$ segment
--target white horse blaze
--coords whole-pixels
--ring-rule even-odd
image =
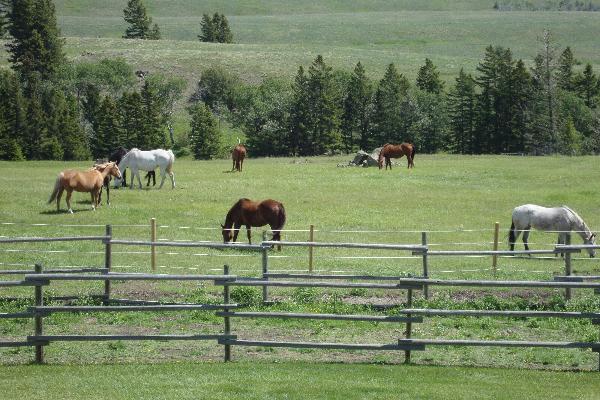
[[[160,170],[162,178],[159,188],[162,188],[167,174],[168,173],[172,183],[172,188],[175,188],[175,181],[172,169],[175,157],[171,150],[158,149],[147,151],[142,151],[136,148],[129,151],[122,159],[118,166],[120,171],[122,171],[128,167],[131,169],[131,184],[130,188],[133,188],[134,182],[134,176],[136,176],[138,181],[139,187],[141,190],[142,186],[139,170],[148,171],[153,171],[158,167]],[[115,184],[120,183],[120,181],[115,180]]]

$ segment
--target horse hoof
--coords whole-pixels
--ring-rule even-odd
[[[73,214],[73,210],[71,209],[70,209],[67,211],[71,214]]]

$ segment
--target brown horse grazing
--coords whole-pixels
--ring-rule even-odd
[[[398,145],[390,144],[385,144],[380,151],[378,163],[379,163],[379,169],[383,169],[383,162],[385,158],[385,163],[386,171],[389,165],[390,170],[392,169],[391,158],[400,158],[405,155],[406,155],[408,162],[408,168],[414,167],[415,145],[408,143],[402,143]]]
[[[221,225],[224,244],[231,241],[236,242],[239,231],[242,225],[246,226],[249,243],[251,244],[251,227],[260,227],[268,224],[273,232],[273,240],[281,241],[281,230],[285,224],[286,218],[285,210],[283,204],[275,200],[269,199],[259,202],[252,201],[243,197],[234,204],[226,215],[225,224]]]
[[[99,194],[105,179],[108,175],[121,179],[121,174],[118,167],[115,162],[109,162],[104,164],[98,164],[89,170],[85,171],[81,171],[67,170],[60,173],[57,177],[53,191],[48,202],[49,205],[56,199],[58,212],[60,209],[60,201],[63,191],[67,191],[66,201],[69,213],[74,213],[69,202],[73,191],[84,192],[91,192],[92,209],[95,210],[99,202]]]
[[[243,144],[239,143],[240,144],[236,145],[232,152],[232,158],[233,162],[232,171],[236,170],[240,172],[242,171],[243,162],[245,157],[246,157],[247,151],[246,147]]]

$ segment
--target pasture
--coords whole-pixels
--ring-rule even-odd
[[[66,167],[88,167],[83,163],[31,162],[1,164],[3,194],[0,200],[0,236],[90,235],[104,233],[104,224],[113,224],[115,238],[149,239],[149,217],[158,218],[158,239],[221,241],[220,226],[229,207],[240,197],[262,199],[270,197],[282,201],[288,214],[283,240],[307,240],[309,224],[316,225],[315,241],[420,244],[421,231],[427,231],[429,242],[437,249],[492,249],[493,222],[501,222],[501,248],[507,249],[506,235],[513,206],[529,202],[550,205],[567,204],[579,212],[593,230],[600,225],[595,195],[598,191],[600,171],[590,167],[597,158],[417,155],[414,169],[407,171],[405,158],[389,172],[371,168],[338,168],[349,156],[307,158],[247,159],[243,173],[231,173],[231,160],[199,161],[175,160],[176,189],[113,190],[110,204],[92,212],[88,194],[74,194],[74,214],[55,213],[55,206],[46,204],[56,173]],[[487,338],[491,339],[598,340],[598,329],[586,321],[548,319],[506,320],[435,317],[413,329],[417,337]],[[115,343],[54,343],[46,349],[49,363],[165,362],[187,359],[220,360],[222,349],[210,343]],[[47,318],[48,332],[141,333],[213,332],[221,328],[221,319],[208,312],[91,315],[54,315]],[[542,349],[512,350],[492,348],[436,349],[412,356],[416,364],[494,366],[516,366],[549,369],[597,369],[597,357],[589,351]],[[451,308],[598,311],[598,297],[579,290],[572,301],[565,303],[559,290],[512,290],[491,291],[438,288],[429,301],[417,299],[417,306]],[[550,279],[565,272],[563,260],[554,257],[500,258],[498,275],[492,274],[490,257],[448,258],[430,259],[430,276],[445,279]],[[273,290],[274,311],[384,314],[393,310],[373,308],[368,304],[393,305],[404,299],[378,290]],[[236,321],[234,330],[286,339],[317,338],[328,341],[377,340],[398,337],[400,329],[367,322],[350,326],[340,321],[262,321]],[[364,273],[386,275],[419,275],[422,267],[419,256],[370,250],[315,249],[315,271],[323,273]],[[157,255],[160,273],[220,274],[224,263],[237,275],[256,276],[260,273],[260,254],[224,250],[188,250],[160,248]],[[38,261],[49,267],[102,266],[103,246],[86,243],[53,243],[34,245],[14,245],[2,247],[2,269],[23,268]],[[235,350],[234,360],[286,360],[401,363],[402,355],[355,352],[260,348]],[[116,296],[148,300],[195,302],[218,301],[220,292],[211,285],[130,282],[113,286]],[[113,266],[116,272],[150,272],[148,248],[114,247]],[[307,271],[307,249],[285,248],[269,254],[271,272]],[[90,296],[100,292],[98,285],[77,282],[50,286],[47,294],[83,294],[78,304],[96,304]],[[30,331],[29,322],[0,320],[0,330],[6,338],[18,337],[23,330]],[[31,349],[1,350],[3,364],[21,364],[31,359]],[[598,260],[576,255],[573,273],[598,275]],[[236,301],[250,304],[250,310],[262,309],[255,290],[236,290]],[[556,234],[531,233],[531,248],[552,248]],[[3,309],[16,311],[28,303],[6,301]],[[30,297],[30,288],[25,292],[14,292]]]

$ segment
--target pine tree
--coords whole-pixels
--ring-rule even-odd
[[[230,29],[228,21],[225,15],[221,14],[216,22],[214,19],[216,17],[213,17],[213,24],[217,30],[217,34],[216,41],[220,43],[232,43],[233,39],[233,35]]]
[[[144,143],[140,143],[139,139],[144,137],[144,131],[145,121],[144,112],[142,106],[142,99],[140,93],[136,91],[129,93],[123,93],[118,102],[122,132],[119,145],[129,149],[135,147],[140,148],[144,148]]]
[[[98,111],[97,122],[97,129],[92,139],[91,146],[92,154],[94,158],[103,158],[108,156],[112,150],[120,145],[119,138],[121,135],[121,125],[119,115],[115,101],[111,96],[105,96],[102,101]]]
[[[160,40],[161,38],[161,33],[158,25],[155,22],[149,32],[147,39],[152,40]]]
[[[312,144],[308,129],[309,118],[308,95],[308,80],[304,72],[304,68],[300,66],[296,75],[292,89],[292,102],[290,112],[290,134],[289,143],[290,153],[295,156],[298,155],[307,155],[311,154]]]
[[[79,109],[77,99],[72,95],[68,95],[65,99],[64,106],[60,113],[59,125],[58,128],[61,135],[61,142],[64,153],[63,160],[83,160],[87,159],[91,156],[86,138],[79,119]]]
[[[309,68],[307,81],[309,116],[308,133],[312,140],[312,155],[318,155],[336,149],[340,143],[340,139],[338,130],[339,118],[338,99],[335,98],[335,89],[333,85],[333,79],[332,68],[326,65],[321,55],[318,55]]]
[[[144,121],[143,125],[144,129],[143,136],[138,137],[138,144],[141,148],[148,149],[164,148],[166,144],[163,121],[160,109],[160,104],[157,91],[146,80],[140,92],[142,109]]]
[[[562,130],[560,139],[561,143],[560,149],[562,154],[566,155],[573,156],[581,154],[581,152],[583,137],[581,133],[576,130],[572,117],[569,115],[565,122]]]
[[[462,67],[456,80],[455,87],[450,92],[448,98],[449,115],[450,121],[451,149],[454,153],[465,154],[472,154],[478,151],[478,146],[476,145],[475,132],[476,110],[476,103],[475,82],[470,74],[466,74]]]
[[[426,58],[425,61],[425,65],[421,67],[418,73],[417,80],[417,87],[422,90],[427,92],[436,94],[440,94],[443,90],[444,85],[439,76],[439,72],[430,59]]]
[[[512,69],[510,86],[511,90],[510,94],[511,98],[510,106],[511,108],[510,112],[511,136],[505,151],[510,153],[521,152],[531,152],[531,148],[534,143],[532,141],[531,122],[532,118],[530,107],[532,101],[533,91],[532,78],[525,65],[522,60],[518,60],[513,69]]]
[[[593,71],[592,65],[588,63],[585,67],[583,73],[579,73],[574,80],[574,88],[579,97],[583,99],[587,107],[592,108],[596,108],[598,103],[598,97],[600,94],[600,80]]]
[[[406,126],[410,123],[407,121],[403,121],[402,115],[407,113],[407,107],[402,107],[408,97],[409,82],[403,75],[398,73],[393,63],[389,64],[383,77],[379,84],[374,97],[374,111],[373,115],[374,131],[373,139],[378,147],[386,143],[406,140],[405,136]]]
[[[569,91],[574,91],[574,75],[573,68],[577,62],[574,57],[570,47],[566,47],[566,48],[561,54],[558,61],[558,65],[556,73],[556,79],[558,87],[564,90]]]
[[[129,24],[123,37],[129,39],[149,39],[151,34],[152,18],[147,15],[146,8],[142,0],[129,0],[126,8],[123,10],[124,14],[124,20]],[[158,32],[158,28],[156,25],[156,29]]]
[[[13,0],[11,9],[8,15],[10,21],[9,32],[13,39],[11,43],[7,45],[13,69],[20,72],[22,81],[28,82],[32,74],[39,73],[41,80],[52,79],[59,68],[66,60],[62,50],[63,40],[59,38],[60,32],[57,26],[54,3],[50,0]]]
[[[43,158],[42,149],[42,143],[47,134],[47,130],[45,122],[45,116],[42,105],[40,91],[35,79],[30,82],[34,84],[30,87],[30,95],[27,101],[25,117],[24,136],[24,147],[23,149],[28,160],[38,160]]]
[[[211,159],[218,155],[220,148],[220,133],[217,128],[217,122],[210,110],[204,103],[197,103],[187,109],[191,117],[190,128],[191,126],[190,140],[193,154],[196,159]]]
[[[370,126],[370,118],[372,102],[373,88],[365,73],[365,69],[360,62],[358,62],[351,77],[346,93],[344,101],[341,129],[347,153],[350,152],[355,143],[354,138],[357,134],[359,138],[359,144],[362,149],[369,149],[370,142],[369,138]]]
[[[25,143],[25,138],[24,134],[25,126],[25,106],[19,81],[15,73],[8,70],[0,70],[0,117],[4,121],[5,137],[7,141],[3,141],[0,143],[8,143],[7,149],[3,157],[10,159],[19,159],[23,158],[23,150]]]
[[[10,3],[10,1],[6,1],[6,5],[4,2],[0,2],[0,39],[4,38],[7,35],[8,31],[9,20],[8,19],[8,3]]]
[[[205,42],[216,42],[217,31],[216,27],[215,27],[211,18],[208,14],[203,14],[201,24],[201,33],[198,37],[200,41]]]

